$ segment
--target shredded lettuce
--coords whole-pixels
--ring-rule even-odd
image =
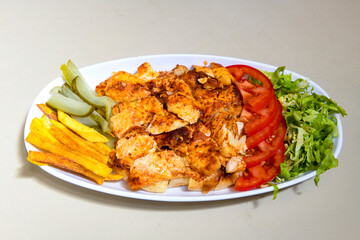
[[[287,133],[285,139],[285,144],[287,148],[285,153],[286,157],[284,163],[281,164],[281,171],[275,180],[279,182],[293,179],[304,173],[314,170],[316,171],[315,184],[318,185],[321,174],[330,169],[338,166],[338,161],[333,154],[333,138],[338,136],[337,125],[337,121],[334,114],[347,115],[346,111],[334,101],[325,96],[316,94],[305,79],[298,79],[293,82],[291,74],[284,74],[285,67],[280,67],[274,72],[263,72],[272,82],[277,96],[283,107],[283,114],[287,123]]]

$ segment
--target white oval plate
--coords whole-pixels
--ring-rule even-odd
[[[269,187],[243,192],[236,191],[232,188],[228,188],[220,191],[213,191],[207,194],[189,191],[184,187],[168,189],[166,193],[151,193],[144,191],[131,191],[124,181],[114,182],[107,182],[102,185],[98,185],[89,180],[53,167],[47,166],[41,166],[41,168],[50,174],[60,179],[82,187],[109,194],[125,197],[148,200],[175,202],[184,202],[207,201],[221,200],[238,198],[261,194],[273,191],[273,187]],[[235,58],[206,55],[184,54],[172,54],[168,55],[157,55],[136,57],[116,60],[97,64],[79,69],[94,90],[96,85],[105,80],[115,71],[126,71],[131,73],[135,73],[138,66],[145,62],[149,62],[155,71],[166,70],[170,70],[179,64],[189,67],[193,65],[203,65],[205,60],[209,63],[216,62],[226,66],[236,64],[244,64],[268,71],[274,71],[277,67],[261,63]],[[32,104],[26,119],[24,134],[24,139],[30,131],[30,124],[33,117],[42,117],[42,112],[37,108],[36,104],[45,103],[50,96],[49,92],[52,87],[63,85],[63,79],[59,76],[42,89]],[[279,189],[289,187],[312,178],[316,175],[316,171],[311,171],[293,180],[282,183],[278,185]],[[334,154],[337,159],[341,149],[343,140],[343,132],[340,117],[336,116],[338,123],[339,138],[334,139]],[[328,96],[328,94],[317,84],[309,80],[311,85],[317,93]],[[305,77],[293,72],[287,71],[284,73],[292,73],[292,79],[302,78],[306,79]],[[38,149],[25,141],[26,151]]]

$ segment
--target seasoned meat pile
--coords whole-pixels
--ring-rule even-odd
[[[97,86],[96,90],[99,95],[105,95],[110,97],[118,103],[113,109],[110,124],[113,133],[117,139],[116,148],[113,154],[113,161],[117,170],[126,173],[125,179],[132,190],[142,189],[155,192],[163,192],[168,187],[187,185],[189,190],[193,190],[206,192],[222,189],[231,186],[245,168],[245,163],[241,160],[246,148],[245,142],[246,137],[242,132],[243,124],[240,120],[240,114],[243,106],[241,97],[236,87],[233,83],[233,78],[226,68],[213,62],[208,66],[194,66],[190,69],[182,65],[178,65],[170,71],[154,71],[148,62],[140,66],[135,74],[120,71],[115,73],[108,79]]]

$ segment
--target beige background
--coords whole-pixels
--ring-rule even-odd
[[[360,1],[284,1],[155,1],[10,1],[0,0],[0,72],[1,90],[0,99],[1,113],[0,122],[1,182],[0,205],[0,239],[236,239],[356,239],[360,233],[359,222],[360,211],[359,168],[359,109]],[[60,75],[59,66],[70,58],[80,67],[115,59],[145,55],[168,53],[200,53],[243,58],[278,66],[286,65],[288,69],[309,77],[323,87],[331,97],[347,110],[348,116],[343,119],[344,133],[344,145],[339,158],[340,166],[322,175],[318,188],[311,180],[279,192],[278,199],[272,201],[272,194],[224,201],[199,203],[167,203],[135,200],[103,194],[75,186],[57,179],[27,162],[23,139],[24,122],[31,103],[40,90],[49,82]]]

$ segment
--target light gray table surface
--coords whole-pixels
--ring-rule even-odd
[[[357,239],[360,234],[359,219],[360,190],[357,173],[360,168],[359,152],[359,125],[360,1],[295,1],[211,1],[68,1],[10,1],[0,0],[0,75],[1,87],[0,102],[1,110],[0,127],[0,181],[1,185],[0,210],[0,239],[186,239]],[[172,203],[137,200],[104,194],[76,186],[53,177],[38,167],[27,162],[23,134],[25,119],[32,102],[42,88],[52,80],[60,76],[59,66],[70,58],[80,67],[115,59],[146,55],[172,53],[207,54],[241,58],[279,66],[285,65],[288,69],[308,77],[323,87],[333,99],[346,109],[348,116],[342,119],[344,134],[343,147],[339,157],[339,167],[323,174],[317,188],[311,180],[280,191],[276,200],[272,200],[272,194],[222,201],[190,203]]]

